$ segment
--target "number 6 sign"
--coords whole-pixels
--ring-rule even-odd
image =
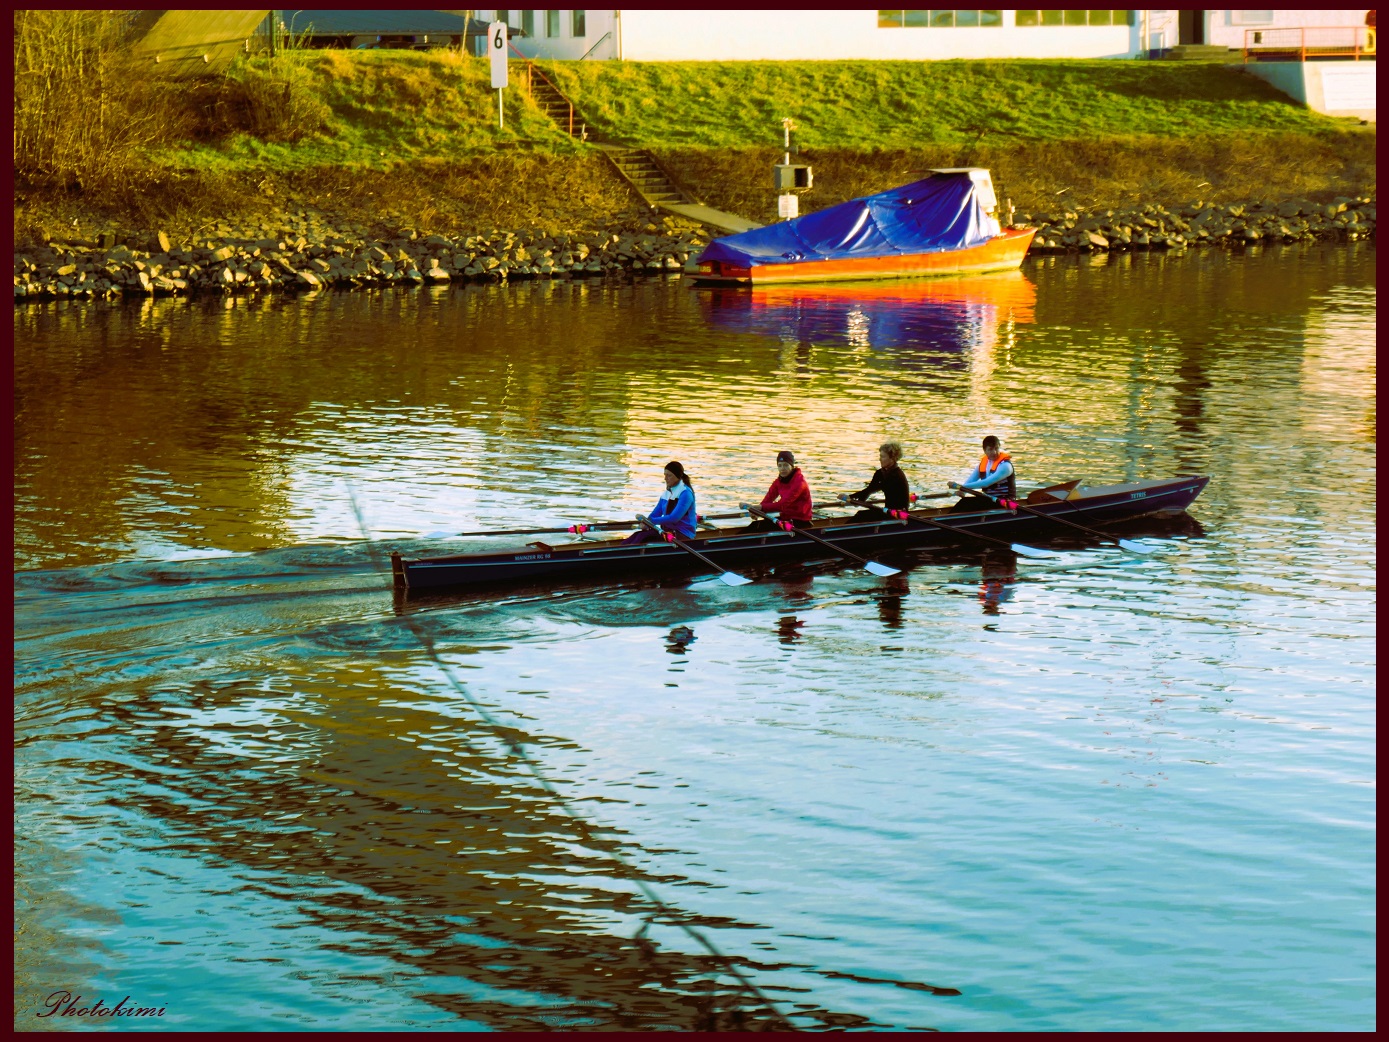
[[[501,89],[508,86],[508,64],[507,60],[508,38],[507,22],[495,21],[490,23],[488,33],[491,77],[491,86],[495,89]]]

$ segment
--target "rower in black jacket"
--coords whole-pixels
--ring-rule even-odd
[[[873,492],[883,492],[884,508],[870,507],[860,511],[853,516],[853,520],[876,520],[885,516],[885,511],[909,509],[910,499],[909,481],[899,464],[902,453],[901,445],[893,440],[881,444],[879,451],[880,467],[865,488],[853,494],[840,494],[841,502],[863,504]]]

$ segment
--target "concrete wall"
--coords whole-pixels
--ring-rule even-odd
[[[643,11],[622,11],[622,57],[627,60],[759,60],[1057,58],[1126,58],[1136,53],[1139,43],[1137,26],[1015,26],[1014,11],[1004,11],[1001,27],[925,27],[879,28],[876,10],[694,11]]]
[[[1207,11],[1206,43],[1241,49],[1245,46],[1245,31],[1275,28],[1347,27],[1365,26],[1366,9],[1356,10],[1295,10],[1247,11]],[[1261,15],[1268,15],[1267,21],[1262,19]]]
[[[524,37],[512,37],[513,54],[518,52],[525,57],[551,58],[565,60],[577,60],[588,54],[589,60],[618,58],[616,25],[618,20],[618,12],[611,10],[585,10],[585,31],[583,37],[575,37],[572,32],[572,10],[559,11],[558,36],[546,36],[546,11],[507,10],[507,23],[514,28],[522,28],[525,21],[530,20],[535,35]],[[496,11],[479,11],[475,16],[489,21],[495,17]]]
[[[1137,17],[1134,26],[1016,26],[1014,11],[1003,11],[1001,27],[878,27],[877,10],[797,10],[775,11],[735,10],[624,10],[586,12],[586,37],[576,40],[569,37],[569,12],[561,12],[561,36],[551,39],[544,36],[544,12],[534,11],[535,37],[513,40],[516,49],[527,57],[578,58],[609,31],[614,33],[591,53],[590,58],[619,58],[632,61],[723,60],[943,59],[984,58],[1132,58],[1141,47]],[[508,11],[508,23],[520,27],[522,11]],[[490,19],[491,11],[477,14]]]
[[[1317,62],[1252,62],[1244,67],[1245,71],[1270,83],[1279,90],[1316,111],[1335,116],[1348,116],[1371,121],[1376,120],[1376,78],[1374,61],[1321,61]]]
[[[265,11],[147,10],[139,13],[132,26],[134,41],[132,51],[137,57],[148,60],[152,71],[176,77],[220,72],[227,68],[269,12]]]
[[[1366,11],[1362,10],[1294,10],[1244,11],[1210,10],[1201,12],[1204,42],[1209,45],[1222,46],[1242,50],[1245,44],[1245,31],[1278,28],[1342,27],[1364,26]],[[1172,48],[1179,44],[1179,11],[1174,9],[1145,9],[1135,13],[1142,27],[1144,46],[1154,51]]]

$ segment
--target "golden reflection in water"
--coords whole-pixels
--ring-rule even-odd
[[[323,529],[313,518],[340,489],[326,473],[373,467],[380,477],[377,500],[460,491],[457,509],[496,509],[518,497],[565,507],[577,492],[620,513],[649,509],[661,487],[659,467],[672,457],[688,464],[706,513],[765,489],[777,448],[796,450],[817,497],[859,485],[885,437],[906,443],[908,473],[920,490],[958,476],[984,433],[998,433],[1029,478],[1102,480],[1172,472],[1212,472],[1216,480],[1282,465],[1267,450],[1215,432],[1245,409],[1249,373],[1257,368],[1273,408],[1295,409],[1319,433],[1335,412],[1315,405],[1324,392],[1364,399],[1364,437],[1374,437],[1372,305],[1335,289],[1355,281],[1356,247],[1250,255],[1121,256],[1079,267],[1051,257],[1002,276],[694,294],[677,284],[536,283],[288,298],[153,300],[137,305],[50,303],[15,308],[17,556],[22,560],[83,562],[154,539],[199,548],[245,550],[294,542]],[[1094,474],[1075,452],[1057,454],[1056,429],[1091,437],[1105,469]],[[562,456],[578,453],[584,472],[567,474]],[[1226,323],[1219,341],[1208,335],[1210,315]]]

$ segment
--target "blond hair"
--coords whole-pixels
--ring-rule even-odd
[[[894,462],[899,461],[902,455],[902,448],[899,442],[893,441],[886,441],[880,447],[880,451],[886,452]]]

